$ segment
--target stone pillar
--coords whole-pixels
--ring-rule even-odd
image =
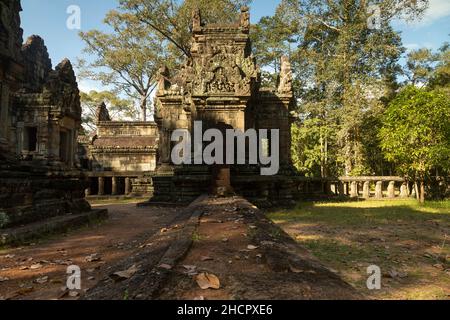
[[[92,191],[91,192],[91,187],[87,188],[85,191],[85,195],[86,197],[91,195]]]
[[[0,139],[8,140],[7,139],[7,131],[8,125],[7,118],[8,120],[9,98],[9,86],[5,83],[1,83],[0,86]]]
[[[358,182],[354,181],[352,182],[351,183],[351,187],[350,196],[353,198],[357,198],[359,196],[358,191]]]
[[[118,178],[116,177],[112,177],[112,195],[117,195],[118,193]]]
[[[363,189],[363,198],[367,199],[370,198],[370,183],[371,182],[368,181],[364,182]]]
[[[389,183],[388,190],[388,198],[393,199],[391,198],[395,198],[395,183],[396,182],[392,181]]]
[[[403,183],[401,186],[400,191],[400,197],[403,198],[408,198],[409,196],[408,186],[407,183]]]
[[[104,177],[99,177],[98,180],[98,195],[101,196],[105,195],[105,189],[104,191],[105,182]]]
[[[375,198],[380,199],[384,198],[383,197],[383,193],[382,189],[383,183],[382,181],[378,181],[376,184],[375,193]]]
[[[126,179],[125,177],[125,195],[127,195],[131,194],[132,190],[131,185],[131,180],[128,176]]]

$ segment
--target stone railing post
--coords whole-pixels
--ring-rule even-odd
[[[105,189],[104,191],[105,182],[104,177],[99,177],[98,180],[98,195],[101,196],[105,195]]]
[[[409,197],[409,193],[408,186],[406,182],[405,182],[401,185],[400,190],[400,197],[403,198],[407,198]]]
[[[388,188],[387,192],[388,190],[388,198],[393,199],[391,198],[395,198],[395,181],[391,181],[389,184]]]
[[[381,181],[377,181],[376,183],[375,194],[375,198],[380,199],[384,198],[383,197],[383,189],[382,191],[383,182]]]
[[[91,195],[92,191],[91,192],[91,187],[90,187],[86,189],[85,192],[85,196],[87,197]]]
[[[369,181],[365,181],[363,185],[363,198],[367,198],[366,199],[370,198],[370,183]]]
[[[359,197],[358,196],[358,183],[356,181],[352,181],[350,185],[350,197],[355,198]]]

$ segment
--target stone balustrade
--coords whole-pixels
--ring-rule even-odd
[[[368,198],[381,199],[408,198],[411,194],[412,187],[402,177],[390,176],[358,176],[356,177],[345,177],[324,179],[318,178],[300,178],[296,180],[297,187],[299,195],[313,194],[317,195],[340,196],[354,198],[359,198],[370,199]]]
[[[85,196],[90,197],[117,196],[148,195],[153,193],[153,188],[151,178],[142,178],[142,174],[138,173],[133,173],[97,172],[90,172],[86,174],[89,186],[85,191]]]

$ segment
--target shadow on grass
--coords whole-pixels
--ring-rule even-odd
[[[295,209],[270,212],[268,216],[284,229],[302,245],[309,249],[319,260],[345,274],[350,275],[358,274],[353,283],[363,289],[365,283],[367,266],[373,264],[380,266],[386,272],[393,270],[406,270],[408,276],[399,287],[412,286],[420,287],[423,283],[431,283],[437,287],[441,285],[450,286],[448,275],[443,271],[439,272],[433,266],[437,264],[442,264],[444,269],[450,268],[448,260],[450,253],[450,201],[438,202],[430,202],[423,206],[414,201],[408,200],[398,200],[394,201],[364,201],[343,203],[339,202],[309,202],[299,203]],[[438,276],[432,275],[434,271],[438,272]]]

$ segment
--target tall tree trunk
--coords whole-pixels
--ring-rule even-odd
[[[416,198],[419,202],[420,200],[420,191],[418,185],[418,183],[416,182],[414,182],[414,188],[416,196]]]
[[[425,185],[424,180],[421,180],[420,183],[420,203],[423,204],[425,203]]]
[[[147,121],[147,97],[142,95],[140,104],[141,114],[141,120],[145,122]]]

